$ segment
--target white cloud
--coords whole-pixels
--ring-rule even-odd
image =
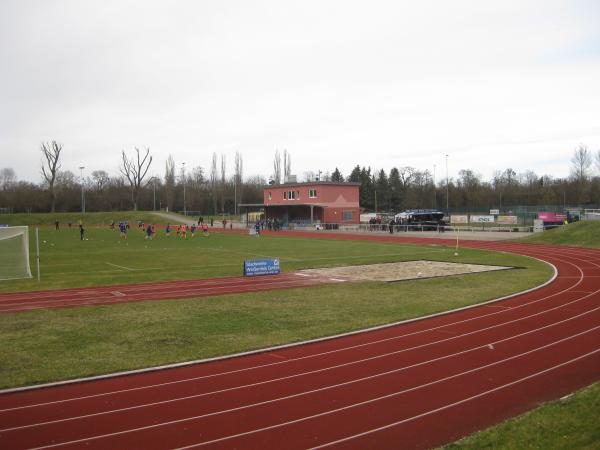
[[[356,163],[377,168],[410,165],[423,169],[442,168],[448,153],[451,176],[466,167],[490,178],[494,170],[507,168],[565,177],[573,149],[580,141],[600,150],[600,50],[597,37],[600,9],[594,1],[406,2],[284,1],[242,2],[140,2],[11,1],[0,4],[0,154],[0,167],[13,167],[21,179],[39,179],[39,142],[55,139],[65,143],[63,167],[73,170],[80,165],[117,172],[120,151],[149,145],[155,157],[154,173],[162,174],[168,153],[187,165],[208,167],[212,152],[227,154],[230,162],[238,149],[244,154],[246,174],[270,175],[274,150],[286,148],[292,153],[294,172],[341,169],[347,175]]]

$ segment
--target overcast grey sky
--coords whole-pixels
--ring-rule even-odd
[[[600,0],[402,1],[148,1],[58,1],[0,0],[0,168],[12,167],[20,179],[40,181],[40,142],[54,140],[64,143],[62,168],[79,174],[78,166],[117,174],[122,150],[149,146],[155,159],[151,173],[163,176],[166,157],[172,153],[177,165],[209,167],[212,153],[225,154],[231,173],[236,150],[243,154],[245,175],[270,176],[274,151],[286,149],[292,154],[292,172],[301,175],[307,171],[333,171],[336,165],[346,176],[357,163],[374,169],[407,166],[437,171],[438,180],[445,175],[445,154],[451,177],[461,169],[471,169],[489,180],[495,169],[533,170],[539,175],[567,176],[574,147],[583,142],[593,151],[600,150]]]

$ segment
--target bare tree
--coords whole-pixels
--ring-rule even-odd
[[[45,159],[42,163],[42,174],[47,184],[51,199],[51,212],[55,211],[56,198],[55,185],[56,178],[60,167],[59,161],[63,145],[59,144],[55,141],[50,142],[52,143],[42,143],[41,148],[42,153]]]
[[[291,155],[292,154],[288,153],[287,149],[284,149],[283,158],[284,183],[286,181],[291,174]]]
[[[217,198],[218,190],[217,177],[218,179],[217,170],[217,157],[216,153],[213,153],[212,158],[211,165],[210,178],[211,190],[213,209],[213,214],[216,214],[217,208]]]
[[[276,150],[273,162],[274,171],[273,174],[273,180],[275,184],[280,184],[281,182],[281,156],[279,150]]]
[[[600,171],[600,149],[596,151],[595,156],[595,165],[597,170]]]
[[[242,155],[236,151],[235,159],[234,166],[235,164],[234,185],[234,214],[237,215],[237,200],[239,195],[240,202],[242,201],[243,191],[243,185],[242,181],[243,175],[243,162]]]
[[[142,158],[140,155],[140,151],[137,147],[135,148],[136,154],[136,158],[128,159],[124,151],[122,151],[122,167],[120,167],[120,171],[127,179],[131,189],[133,209],[137,212],[138,204],[138,198],[140,189],[143,181],[148,171],[152,161],[149,148],[146,148],[145,153]]]
[[[586,200],[586,196],[592,159],[591,153],[586,145],[580,144],[574,153],[571,159],[571,176],[575,182],[576,192],[576,200],[579,202],[583,202]]]
[[[173,209],[174,198],[175,190],[175,162],[171,154],[166,160],[165,167],[165,197],[167,208],[167,210],[172,211]]]
[[[16,173],[15,173],[14,169],[10,168],[4,168],[0,170],[0,186],[2,190],[6,190],[17,181]]]
[[[221,208],[221,212],[224,212],[225,202],[226,180],[226,156],[223,154],[221,154],[221,165],[220,170],[221,168],[220,188]]]
[[[571,174],[574,179],[580,183],[588,180],[590,168],[592,164],[592,158],[591,153],[586,145],[580,144],[574,153],[571,159]]]
[[[103,170],[94,170],[91,175],[93,180],[96,191],[101,192],[108,183],[110,179],[110,178],[107,172]]]

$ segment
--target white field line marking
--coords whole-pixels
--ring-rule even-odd
[[[346,282],[347,280],[335,278],[329,278],[329,280],[337,282]]]
[[[123,297],[127,295],[119,291],[111,291],[111,294],[116,297]]]
[[[363,259],[377,257],[402,256],[406,256],[406,253],[385,253],[383,254],[363,256],[365,255],[348,256],[344,257],[344,259]],[[227,263],[210,265],[186,266],[187,269],[201,269],[223,267],[237,267],[241,262],[235,263]],[[60,272],[54,272],[54,274],[61,275],[70,275],[75,272],[79,274],[115,273],[110,270],[82,271],[76,270],[78,271]],[[323,257],[321,258],[293,259],[293,261],[297,262],[333,260],[339,259],[339,257]],[[176,271],[165,271],[165,267],[146,267],[142,269],[129,269],[133,271],[148,270],[160,270],[166,273],[171,273]],[[427,251],[424,250],[420,252],[415,252],[415,254],[426,253],[439,253],[443,250]],[[284,261],[293,258],[286,257],[282,257],[281,260]],[[262,255],[254,254],[260,256]],[[80,266],[74,265],[76,267]]]
[[[0,433],[10,431],[94,417],[149,407],[218,394],[254,387],[314,374],[349,366],[407,352],[437,344],[443,343],[474,334],[485,330],[480,330],[412,347],[336,365],[276,378],[214,391],[174,398],[166,400],[89,414],[42,422],[4,429],[0,429]],[[475,347],[417,363],[368,376],[336,384],[267,401],[266,403],[297,397],[315,392],[328,390],[337,387],[360,382],[403,371],[465,354],[488,347],[493,344],[497,345],[565,323],[600,310],[600,306],[583,313],[534,329]],[[235,408],[240,409],[256,406],[256,403]],[[209,415],[219,414],[214,412]],[[600,326],[590,329],[594,330]]]
[[[360,402],[293,420],[280,423],[257,429],[226,436],[208,441],[192,444],[178,449],[187,449],[216,443],[231,439],[293,424],[351,409],[418,390],[469,374],[478,372],[483,370],[539,351],[599,329],[600,325],[579,333],[516,355],[455,374],[426,383]],[[33,450],[69,445],[142,431],[200,419],[216,415],[224,414],[252,407],[264,405],[285,399],[322,391],[326,388],[320,388],[308,392],[229,409],[145,426],[136,428],[63,442],[37,447]],[[586,357],[600,351],[600,348],[593,351],[539,372],[535,373],[493,389],[476,395],[469,398],[476,398],[499,389],[509,386],[567,364]],[[350,383],[341,383],[340,386]],[[456,405],[467,400],[462,400]],[[328,389],[337,386],[329,386]],[[419,414],[416,418],[424,414]]]
[[[310,277],[311,275],[304,273],[294,272],[294,275],[304,277]]]
[[[139,269],[128,268],[130,267],[128,267],[122,266],[107,262],[105,262],[105,264],[122,269],[130,271],[134,271]]]
[[[262,364],[245,368],[216,373],[216,374],[205,375],[178,380],[131,388],[112,391],[90,395],[70,398],[35,404],[4,409],[0,409],[0,412],[38,407],[52,404],[56,404],[87,399],[141,390],[156,388],[165,386],[238,373],[268,367],[309,359],[377,344],[438,330],[456,325],[507,312],[509,310],[502,310],[442,325],[400,335],[345,347],[342,348],[289,359],[285,361]],[[493,326],[499,326],[521,320],[561,308],[589,297],[589,295],[566,304],[555,307],[532,315],[495,325]],[[543,301],[561,294],[569,290],[564,290],[521,305],[515,306],[511,311],[536,303]],[[456,338],[461,337],[458,334]]]
[[[327,443],[321,445],[313,448],[313,450],[326,447],[357,438],[363,436],[394,427],[407,422],[416,420],[421,418],[453,407],[501,390],[520,383],[565,366],[598,353],[600,349],[597,349],[557,365],[545,369],[505,384],[455,402],[443,406],[417,415],[376,428],[341,439]]]

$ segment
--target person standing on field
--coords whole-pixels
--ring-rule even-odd
[[[83,241],[85,237],[85,229],[82,223],[80,223],[79,226],[80,236],[80,240],[82,240]]]
[[[145,239],[148,240],[152,240],[152,226],[149,224],[146,229],[146,234]]]

